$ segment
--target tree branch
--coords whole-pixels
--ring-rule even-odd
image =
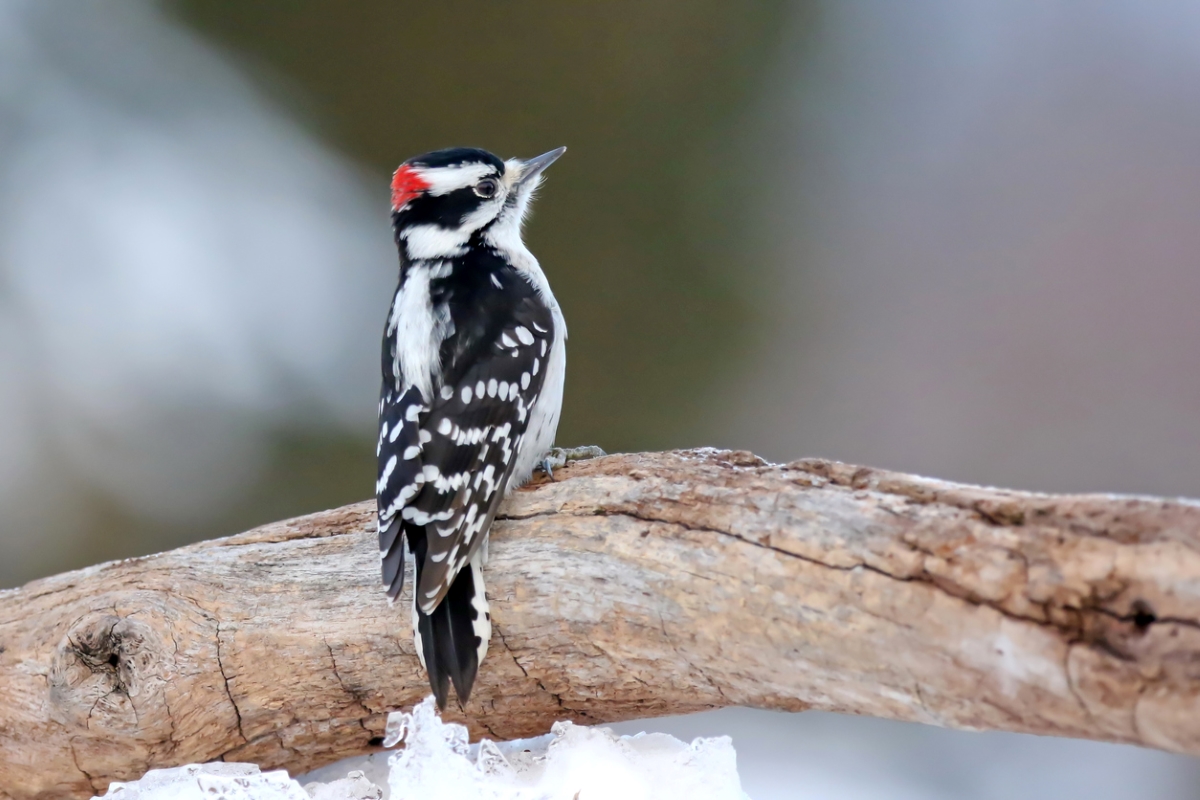
[[[1054,496],[973,487],[822,461],[769,465],[747,453],[697,451],[607,457],[561,469],[558,479],[513,493],[493,531],[488,578],[495,632],[470,704],[448,715],[466,720],[474,734],[504,739],[543,733],[555,719],[604,722],[737,705],[796,711],[814,707],[961,728],[1006,730],[1127,742],[1200,755],[1200,506],[1193,502],[1110,496]],[[389,607],[379,586],[372,503],[360,503],[154,556],[111,563],[38,581],[0,595],[0,797],[82,797],[149,768],[225,758],[302,771],[378,746],[387,711],[413,705],[429,692],[413,649],[408,601]]]

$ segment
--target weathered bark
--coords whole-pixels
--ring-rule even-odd
[[[612,721],[736,705],[791,710],[821,708],[964,728],[1017,731],[1128,742],[1200,755],[1200,505],[1185,501],[1106,496],[1054,496],[972,487],[816,460],[771,466],[746,453],[697,452],[611,456],[561,469],[557,480],[514,493],[493,532],[488,578],[495,631],[471,703],[449,715],[466,719],[474,734],[506,739],[545,732],[553,720]],[[301,771],[377,746],[388,710],[410,706],[429,692],[414,652],[407,601],[389,608],[379,586],[371,504],[364,503],[267,526],[233,537],[48,578],[0,595],[0,795],[13,798],[85,796],[150,768],[224,758]]]

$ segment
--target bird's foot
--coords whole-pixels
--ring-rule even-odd
[[[573,448],[567,448],[553,447],[546,453],[538,464],[538,468],[545,473],[550,480],[554,480],[553,469],[564,466],[567,462],[585,460],[605,456],[606,452],[597,446],[582,446]]]

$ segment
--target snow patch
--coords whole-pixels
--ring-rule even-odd
[[[618,736],[606,728],[591,728],[558,721],[547,736],[501,743],[485,740],[471,746],[465,725],[441,722],[431,696],[408,713],[395,712],[388,717],[385,746],[405,745],[388,757],[386,787],[375,784],[359,769],[336,781],[301,784],[282,771],[261,773],[255,765],[219,763],[150,771],[137,782],[111,784],[104,800],[349,800],[427,800],[431,798],[456,797],[483,800],[648,800],[665,797],[685,797],[689,800],[746,800],[736,769],[736,754],[729,737],[699,738],[688,744],[663,733]],[[378,755],[346,760],[313,773],[329,777],[361,764],[371,776],[378,775]]]
[[[219,800],[310,800],[310,795],[283,770],[261,773],[257,766],[250,764],[216,762],[202,765],[189,765],[176,768],[152,770],[135,782],[113,782],[103,797],[107,800]]]
[[[665,734],[614,735],[610,730],[557,722],[548,736],[505,743],[484,740],[477,745],[469,745],[465,726],[440,722],[430,697],[408,714],[393,714],[389,719],[389,738],[404,737],[405,747],[390,758],[390,800],[421,800],[432,797],[466,796],[486,800],[646,800],[663,797],[687,797],[691,800],[744,800],[736,768],[736,754],[729,737],[701,738],[687,744]]]

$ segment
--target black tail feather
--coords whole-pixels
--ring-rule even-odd
[[[437,635],[435,631],[434,617],[441,611],[442,606],[435,610],[433,617],[417,610],[420,642],[431,688],[439,708],[444,710],[447,703],[450,681],[449,672],[442,668],[437,646],[436,647]]]
[[[431,614],[427,615],[416,608],[418,633],[431,688],[440,709],[445,708],[451,683],[460,702],[467,704],[479,667],[481,639],[476,632],[475,619],[480,612],[475,607],[476,580],[472,571],[479,568],[467,563],[461,570],[445,596]],[[414,580],[414,586],[420,586],[419,573]],[[416,564],[421,564],[423,553],[419,553]],[[423,549],[424,541],[413,549]]]

